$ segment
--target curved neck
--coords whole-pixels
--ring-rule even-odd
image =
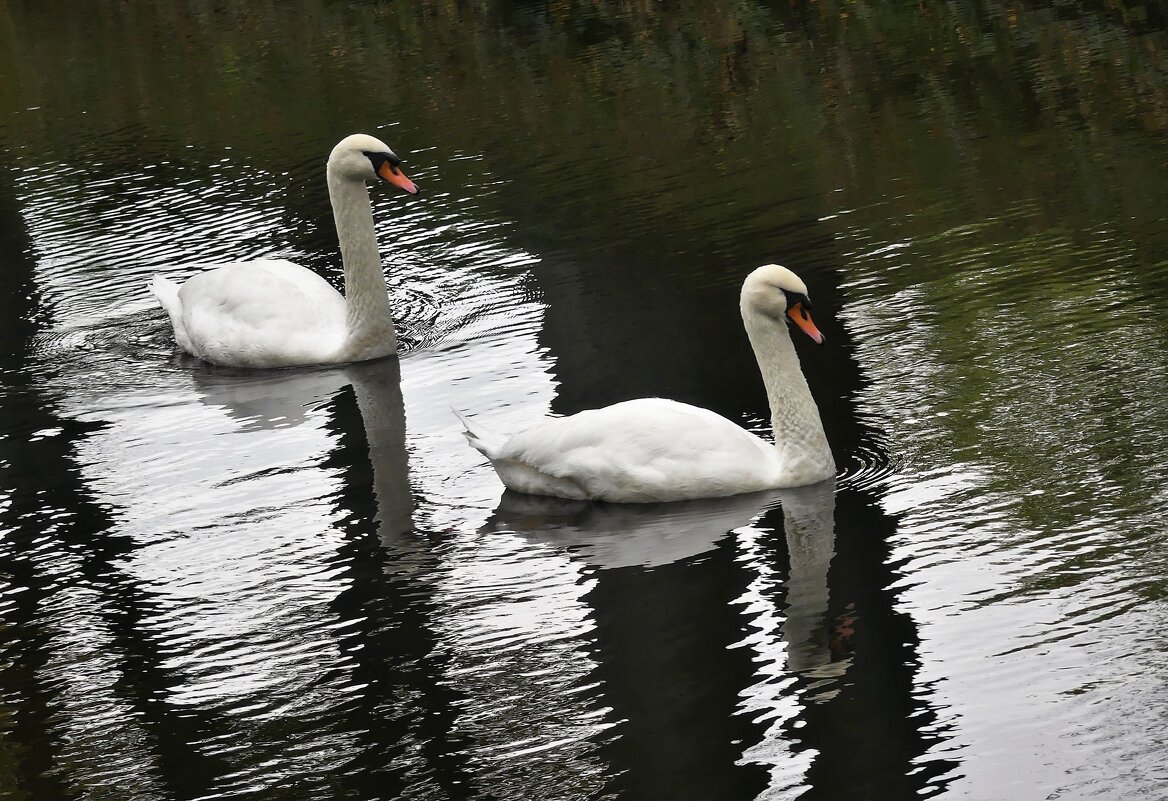
[[[326,176],[342,258],[347,315],[347,360],[360,360],[396,352],[396,338],[390,313],[390,303],[381,266],[368,191],[363,181],[355,181],[336,176],[330,170]]]
[[[399,359],[383,359],[367,363],[350,365],[344,373],[352,383],[365,431],[373,474],[373,488],[376,501],[379,537],[386,548],[399,550],[409,545],[404,536],[413,526],[413,504],[409,480],[408,457],[405,439],[406,428]]]
[[[824,478],[834,474],[834,463],[818,410],[801,369],[786,324],[754,309],[744,303],[741,310],[744,324],[761,372],[771,413],[774,441],[784,465],[792,471],[810,472]]]

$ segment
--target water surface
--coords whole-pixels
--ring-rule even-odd
[[[0,799],[646,799],[1157,798],[1168,784],[1168,641],[1165,637],[1168,386],[1168,40],[1159,4],[749,3],[443,5],[292,3],[0,3],[0,370],[3,374],[0,505]],[[765,434],[767,404],[735,307],[742,277],[763,261],[782,261],[806,279],[828,344],[796,343],[841,469],[836,483],[738,498],[632,509],[504,495],[491,470],[462,440],[452,406],[508,431],[534,419],[650,394],[701,404]],[[334,142],[359,129],[390,141],[423,191],[418,199],[374,189],[374,213],[403,349],[401,358],[339,368],[252,372],[205,366],[176,353],[165,318],[144,289],[152,274],[183,278],[209,262],[284,256],[340,282],[322,165]]]

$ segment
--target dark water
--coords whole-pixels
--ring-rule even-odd
[[[1168,795],[1168,556],[1168,37],[1161,3],[636,3],[0,2],[0,420],[0,799],[89,799],[1159,799]],[[629,509],[505,497],[493,474],[461,440],[452,405],[508,431],[534,418],[655,393],[703,405],[765,432],[767,403],[735,307],[742,276],[763,261],[783,261],[808,281],[827,346],[798,345],[842,472],[838,484],[720,501]],[[335,369],[248,373],[183,360],[145,287],[150,275],[190,276],[196,264],[262,256],[290,257],[340,282],[322,163],[335,141],[360,130],[392,143],[424,193],[417,200],[375,191],[375,217],[406,353],[398,360]]]

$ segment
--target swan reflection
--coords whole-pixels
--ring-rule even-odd
[[[789,568],[785,584],[786,604],[781,639],[786,645],[788,671],[824,678],[838,677],[846,670],[850,660],[834,662],[828,625],[829,597],[828,571],[835,553],[835,479],[831,479],[813,485],[782,490],[779,494],[783,515],[783,524],[789,558]]]
[[[272,430],[296,427],[304,424],[339,391],[352,382],[345,368],[327,368],[302,370],[258,371],[208,366],[193,357],[181,356],[182,362],[193,364],[191,375],[201,402],[205,405],[221,409],[242,424],[242,431]],[[385,363],[397,363],[393,358]]]
[[[652,504],[613,504],[566,500],[506,491],[482,530],[507,531],[548,546],[563,548],[594,567],[608,569],[637,566],[654,567],[682,560],[712,550],[731,530],[747,525],[764,511],[778,503],[778,492],[772,491],[723,498]]]
[[[383,546],[402,547],[401,536],[414,528],[413,513],[414,509],[409,477],[409,468],[405,437],[406,427],[399,358],[350,365],[343,371],[352,384],[365,431],[373,477],[373,485],[377,508],[378,531]]]
[[[834,661],[828,622],[829,598],[828,572],[835,553],[835,479],[812,485],[723,498],[656,504],[611,504],[564,500],[506,491],[482,530],[515,533],[530,541],[566,550],[595,568],[654,567],[677,562],[713,550],[722,539],[735,530],[747,526],[769,510],[780,506],[789,559],[781,633],[788,671],[825,678],[843,675],[849,661]]]
[[[352,386],[367,441],[378,513],[379,531],[384,543],[413,528],[413,502],[410,490],[405,435],[405,418],[399,358],[388,358],[334,368],[258,373],[251,371],[202,367],[191,373],[203,404],[221,409],[242,423],[244,431],[273,431],[303,425],[348,386]]]

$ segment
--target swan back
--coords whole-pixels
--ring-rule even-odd
[[[774,487],[779,481],[782,468],[775,447],[712,411],[666,399],[641,398],[560,418],[550,418],[506,439],[494,437],[480,427],[468,425],[468,441],[489,458],[506,486],[516,491],[570,498],[622,502],[651,502],[727,496]]]

